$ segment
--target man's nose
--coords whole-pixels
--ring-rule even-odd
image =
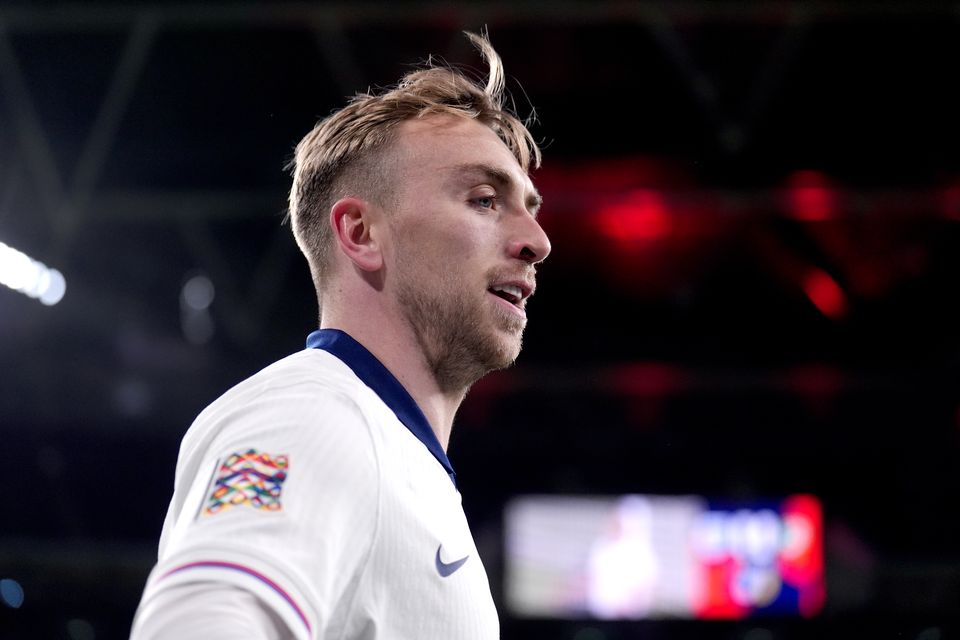
[[[522,260],[531,264],[537,264],[548,256],[552,247],[548,237],[537,220],[528,214],[523,214],[514,238],[510,243],[509,252],[512,257]]]

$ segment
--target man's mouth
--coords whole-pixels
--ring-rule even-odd
[[[514,305],[519,306],[524,297],[523,290],[518,286],[506,284],[492,286],[487,290],[495,295],[509,302]]]
[[[522,278],[510,279],[503,278],[504,280],[496,282],[489,287],[487,291],[492,295],[502,300],[506,310],[521,318],[526,319],[526,314],[524,309],[527,298],[534,292],[534,284]]]

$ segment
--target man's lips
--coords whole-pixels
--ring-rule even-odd
[[[524,299],[517,302],[512,302],[509,300],[488,290],[488,294],[494,299],[495,303],[502,307],[506,312],[524,319],[526,319],[526,313],[522,305],[526,304]]]
[[[488,288],[489,292],[521,308],[527,299],[535,291],[535,283],[522,279],[513,279],[509,280],[498,280]]]

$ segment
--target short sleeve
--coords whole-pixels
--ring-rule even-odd
[[[141,607],[167,585],[200,582],[231,585],[252,591],[279,616],[298,637],[317,639],[344,622],[375,539],[378,524],[379,472],[371,428],[354,400],[339,390],[328,389],[319,383],[298,383],[283,387],[270,386],[252,393],[227,395],[205,411],[191,429],[182,447],[174,496],[161,539],[159,560],[148,581]]]

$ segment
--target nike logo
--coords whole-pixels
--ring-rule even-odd
[[[469,555],[450,563],[444,563],[441,558],[441,554],[442,544],[437,549],[435,561],[436,568],[441,577],[448,577],[462,567],[465,562],[469,559]]]

